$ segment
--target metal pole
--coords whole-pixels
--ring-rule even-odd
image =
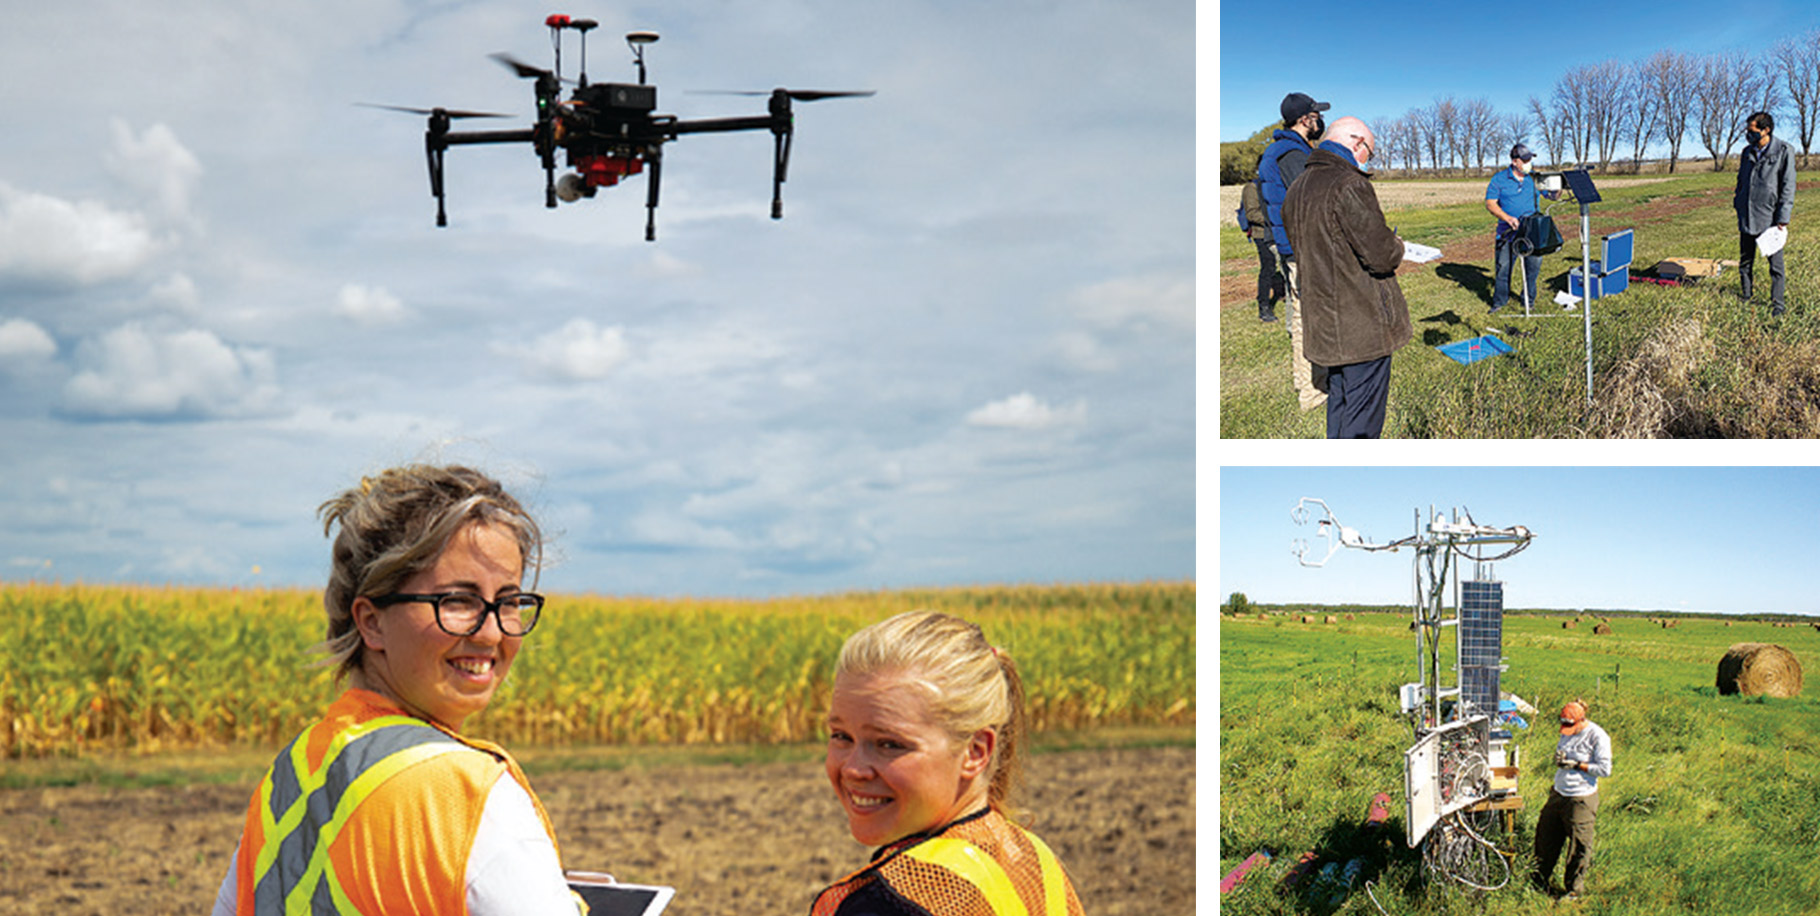
[[[1593,387],[1591,310],[1594,278],[1592,274],[1590,252],[1590,203],[1580,203],[1583,262],[1583,295],[1582,299],[1584,330],[1585,364],[1585,391],[1586,407],[1590,410],[1593,403]]]

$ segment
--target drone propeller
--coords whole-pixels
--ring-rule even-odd
[[[553,79],[559,78],[553,71],[525,63],[505,52],[500,52],[489,55],[492,59],[513,70],[517,77],[529,79],[547,77]],[[561,82],[575,84],[575,80],[561,77]]]
[[[453,119],[482,118],[508,118],[514,115],[498,113],[437,108],[428,109],[373,103],[354,103],[359,106],[429,116],[441,115]]]
[[[805,102],[844,97],[870,97],[876,94],[876,90],[851,91],[781,90],[793,100]],[[755,91],[729,90],[692,90],[690,94],[729,95],[758,97],[773,96],[777,90]]]

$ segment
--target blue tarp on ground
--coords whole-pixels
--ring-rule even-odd
[[[1441,353],[1462,364],[1469,364],[1487,358],[1512,352],[1513,348],[1507,343],[1496,337],[1487,335],[1436,347]]]

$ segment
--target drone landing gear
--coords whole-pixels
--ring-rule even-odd
[[[770,217],[776,221],[783,217],[781,193],[782,184],[787,180],[787,169],[793,134],[793,114],[791,108],[791,95],[787,90],[779,89],[774,91],[770,99],[769,107],[773,120],[772,131],[775,139],[773,198]]]
[[[645,232],[646,242],[655,242],[655,211],[658,205],[662,159],[660,149],[654,148],[646,153],[650,167],[647,194],[647,222]]]
[[[447,227],[443,181],[443,158],[446,147],[437,145],[434,129],[426,138],[426,150],[432,193],[437,202],[436,225],[440,227]]]

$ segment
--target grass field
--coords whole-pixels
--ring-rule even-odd
[[[1736,271],[1688,288],[1635,283],[1624,293],[1593,302],[1593,404],[1587,408],[1582,318],[1550,303],[1580,258],[1578,206],[1566,200],[1551,209],[1567,244],[1544,260],[1534,318],[1524,318],[1519,300],[1495,316],[1488,313],[1493,281],[1492,221],[1482,206],[1483,179],[1457,181],[1466,202],[1390,210],[1389,219],[1403,237],[1442,249],[1443,257],[1426,265],[1405,264],[1398,274],[1414,330],[1414,339],[1394,356],[1385,436],[1438,438],[1801,437],[1820,435],[1820,243],[1794,223],[1786,256],[1788,316],[1770,319],[1767,268],[1759,263],[1755,303],[1740,304]],[[1325,435],[1324,411],[1300,412],[1289,384],[1289,344],[1284,322],[1262,324],[1255,311],[1256,251],[1235,226],[1220,226],[1220,429],[1224,438],[1305,438]],[[1635,230],[1634,268],[1644,271],[1665,257],[1738,258],[1732,174],[1695,173],[1643,184],[1612,179],[1591,211],[1595,259],[1599,236],[1630,227]],[[1512,354],[1462,367],[1434,348],[1495,331],[1516,349]],[[1397,198],[1398,182],[1385,182],[1378,190],[1387,199]]]
[[[797,745],[821,736],[834,658],[847,634],[900,611],[931,607],[971,619],[1016,659],[1024,676],[1032,731],[1054,735],[1111,729],[1192,728],[1195,719],[1194,584],[1160,583],[892,591],[758,601],[707,601],[555,596],[515,662],[510,678],[487,711],[468,722],[468,731],[515,747]],[[11,636],[0,649],[0,760],[72,760],[100,755],[254,751],[267,757],[315,717],[338,691],[327,669],[312,666],[311,648],[323,635],[319,591],[100,587],[8,584],[0,587],[0,623]]]
[[[1614,634],[1595,637],[1588,624],[1564,631],[1560,616],[1506,616],[1503,687],[1541,708],[1528,730],[1515,732],[1525,763],[1518,787],[1529,808],[1519,814],[1511,887],[1485,894],[1424,887],[1418,855],[1404,841],[1402,752],[1414,741],[1396,701],[1397,685],[1416,680],[1415,647],[1406,614],[1362,613],[1334,624],[1303,624],[1286,615],[1220,620],[1220,858],[1223,874],[1260,847],[1276,851],[1276,861],[1221,900],[1222,912],[1242,914],[1328,912],[1275,890],[1278,879],[1302,852],[1315,849],[1328,859],[1366,858],[1374,899],[1389,913],[1541,914],[1569,910],[1519,880],[1532,867],[1533,821],[1549,789],[1555,730],[1547,724],[1553,709],[1577,695],[1590,701],[1590,716],[1614,738],[1614,776],[1603,779],[1590,895],[1574,912],[1657,916],[1662,913],[1799,914],[1820,913],[1820,777],[1820,701],[1811,682],[1820,636],[1811,626],[1776,628],[1767,623],[1687,619],[1667,630],[1640,618],[1611,617]],[[1808,669],[1810,683],[1795,699],[1720,697],[1715,687],[1717,664],[1727,647],[1738,642],[1772,642],[1790,648]],[[1387,831],[1371,838],[1359,829],[1371,797],[1382,790],[1396,799]],[[1355,890],[1340,912],[1377,913],[1368,895]]]

